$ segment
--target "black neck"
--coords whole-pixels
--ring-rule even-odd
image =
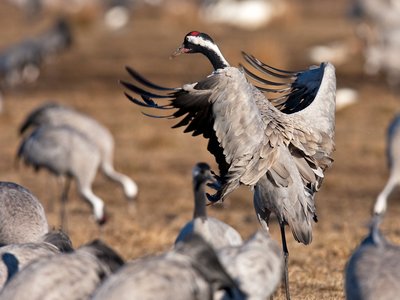
[[[207,217],[206,208],[206,202],[205,187],[205,183],[194,180],[193,185],[194,183],[194,190],[195,206],[194,211],[193,218],[203,217]]]
[[[219,51],[217,52],[207,47],[198,47],[195,52],[199,52],[206,56],[208,58],[212,65],[214,69],[214,70],[221,69],[228,67],[229,67],[229,65],[225,59]]]
[[[214,70],[221,69],[228,67],[228,66],[225,60],[217,53],[213,51],[205,51],[205,53],[204,53],[210,61],[213,66]]]

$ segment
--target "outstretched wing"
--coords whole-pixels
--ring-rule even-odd
[[[303,79],[305,72],[308,76],[309,71],[288,71],[275,68],[260,61],[255,57],[242,52],[242,54],[245,59],[252,67],[263,75],[266,75],[272,79],[258,76],[243,65],[241,66],[250,79],[262,84],[262,86],[256,85],[256,86],[260,91],[269,93],[273,95],[268,98],[271,103],[281,111],[284,113],[289,114],[299,111],[307,107],[314,99],[316,92],[318,89],[318,81],[322,79],[322,74],[316,69],[312,70],[313,80],[316,84],[310,81],[310,78]]]
[[[286,114],[295,114],[303,117],[313,127],[333,138],[334,134],[335,112],[335,104],[336,82],[335,69],[333,65],[329,63],[323,63],[319,66],[312,66],[308,69],[299,71],[287,71],[278,69],[270,66],[260,61],[256,58],[243,52],[244,59],[262,76],[257,75],[242,65],[242,67],[248,77],[262,84],[261,86],[256,86],[260,91],[269,93],[269,101],[282,112]]]
[[[255,87],[261,91],[268,93],[270,102],[285,115],[280,116],[279,123],[284,121],[291,126],[284,126],[285,133],[281,130],[281,135],[286,136],[289,141],[289,148],[300,172],[304,180],[311,189],[318,189],[323,179],[323,171],[331,165],[332,161],[331,155],[334,150],[335,104],[335,98],[336,82],[334,68],[330,63],[323,63],[319,67],[313,66],[306,70],[296,71],[285,71],[270,66],[243,52],[244,59],[257,71],[261,74],[260,76],[242,66],[248,77],[263,85]],[[267,130],[266,134],[270,133],[275,134],[279,127],[271,116],[271,111],[263,98],[258,97],[257,104],[267,123],[267,128],[272,126],[276,130]],[[273,140],[273,135],[268,138]]]
[[[276,149],[271,147],[265,139],[265,126],[253,96],[253,86],[248,83],[243,73],[236,68],[226,68],[215,72],[203,80],[192,84],[187,84],[180,88],[168,89],[151,83],[129,68],[128,71],[136,81],[136,83],[121,82],[127,89],[141,95],[142,101],[127,94],[128,98],[135,103],[145,107],[163,110],[177,109],[174,113],[163,116],[167,118],[182,118],[174,127],[186,126],[185,132],[190,132],[194,135],[202,135],[209,140],[208,149],[215,157],[219,166],[221,187],[211,200],[216,201],[222,199],[242,183],[248,185],[254,185],[272,164],[276,157]],[[153,93],[138,86],[139,83],[149,88],[165,92],[160,94]],[[170,100],[166,105],[160,105],[155,102],[156,98]]]
[[[137,83],[121,82],[126,88],[140,95],[142,100],[137,99],[127,94],[128,99],[141,106],[162,110],[175,109],[174,113],[162,117],[169,118],[182,118],[174,127],[186,126],[185,132],[190,132],[194,135],[202,135],[209,140],[208,149],[215,157],[219,166],[220,174],[220,187],[217,192],[210,200],[215,201],[222,199],[241,184],[252,186],[256,184],[260,178],[266,174],[276,184],[280,186],[286,186],[291,183],[292,179],[286,167],[279,157],[282,147],[288,147],[306,185],[313,190],[317,190],[323,177],[323,170],[330,165],[332,161],[330,155],[333,150],[333,137],[319,128],[320,124],[308,124],[307,116],[315,102],[309,95],[301,106],[308,102],[306,107],[291,114],[280,111],[271,104],[260,91],[247,81],[244,74],[238,68],[225,68],[215,72],[200,82],[185,85],[180,88],[165,88],[151,83],[131,69],[127,69]],[[287,95],[290,100],[287,105],[299,108],[295,100],[297,94],[293,91]],[[154,99],[165,99],[170,101],[160,106]],[[159,95],[148,90],[149,88],[164,92]],[[306,81],[306,77],[301,77],[305,85],[313,85]],[[142,88],[138,85],[144,85],[147,89]]]
[[[171,128],[185,127],[184,132],[187,133],[191,132],[193,136],[201,135],[208,140],[208,150],[215,158],[222,178],[228,171],[229,166],[226,162],[223,150],[220,145],[213,128],[214,120],[212,109],[211,95],[215,87],[218,83],[218,78],[211,76],[200,82],[186,85],[180,88],[171,88],[163,87],[153,83],[146,79],[133,69],[126,67],[127,71],[136,82],[132,83],[121,81],[121,84],[131,91],[141,96],[141,101],[126,93],[127,98],[139,106],[161,110],[176,110],[171,114],[161,116],[157,115],[144,114],[151,117],[162,118],[171,118],[173,119],[183,117],[180,121]],[[168,100],[168,104],[160,105],[153,99],[163,99]],[[158,94],[147,91],[150,89],[157,90]]]

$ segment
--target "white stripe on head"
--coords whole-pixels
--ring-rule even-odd
[[[209,49],[217,54],[223,61],[228,67],[229,65],[229,64],[226,60],[222,54],[220,50],[216,44],[209,40],[204,39],[202,36],[187,36],[187,40],[191,43],[195,45],[201,46],[201,47]]]

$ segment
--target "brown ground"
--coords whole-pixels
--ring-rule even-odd
[[[142,115],[139,109],[125,98],[117,79],[128,79],[124,66],[131,65],[156,82],[166,85],[178,85],[201,78],[210,72],[210,66],[202,56],[183,56],[173,61],[168,59],[169,54],[179,45],[187,32],[194,29],[208,32],[219,44],[227,59],[235,64],[241,61],[240,50],[247,50],[270,64],[290,69],[303,68],[310,64],[305,55],[308,46],[337,39],[346,39],[353,35],[352,24],[344,19],[346,1],[303,1],[298,2],[288,16],[261,30],[249,32],[227,27],[200,23],[193,14],[179,15],[146,9],[138,11],[127,28],[119,32],[109,32],[100,21],[86,22],[90,15],[73,17],[76,42],[73,48],[45,67],[39,81],[35,84],[7,91],[4,111],[0,118],[0,180],[17,182],[27,187],[40,198],[48,209],[49,223],[58,227],[58,205],[55,182],[44,171],[37,175],[30,169],[21,166],[18,170],[13,163],[18,142],[17,129],[26,114],[36,106],[50,99],[76,107],[101,121],[113,132],[116,142],[115,164],[117,169],[129,175],[138,183],[140,190],[136,214],[130,214],[120,188],[99,175],[94,184],[94,192],[104,199],[111,217],[102,234],[103,238],[127,259],[158,252],[170,247],[180,227],[191,218],[192,210],[191,168],[197,161],[207,161],[215,167],[213,159],[206,150],[205,141],[183,134],[181,129],[171,130],[172,121],[150,119]],[[381,77],[369,78],[361,74],[361,58],[355,54],[346,65],[337,66],[338,87],[349,86],[358,89],[360,102],[337,113],[335,164],[327,173],[323,187],[317,196],[319,223],[314,226],[314,241],[309,247],[296,243],[288,230],[290,257],[290,279],[293,299],[343,299],[343,271],[347,258],[366,232],[366,227],[373,201],[383,186],[388,174],[384,155],[386,126],[398,109],[397,99],[390,92]],[[246,237],[257,230],[250,190],[242,187],[228,198],[226,207],[210,209],[210,213],[233,225]],[[20,12],[0,1],[0,44],[3,48],[25,36],[39,32],[50,24],[51,19],[31,22],[24,20]],[[90,208],[81,201],[74,190],[69,205],[70,235],[76,247],[98,236],[99,232],[90,216]],[[383,229],[393,241],[400,241],[399,221],[400,205],[393,200]],[[272,235],[279,241],[278,227],[271,224]],[[283,298],[279,290],[276,299]],[[48,202],[56,204],[52,209]]]

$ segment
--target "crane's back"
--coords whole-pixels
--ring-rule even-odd
[[[43,206],[35,196],[27,189],[17,184],[9,182],[0,182],[0,244],[9,244],[33,242],[37,241],[48,232],[48,225]]]

